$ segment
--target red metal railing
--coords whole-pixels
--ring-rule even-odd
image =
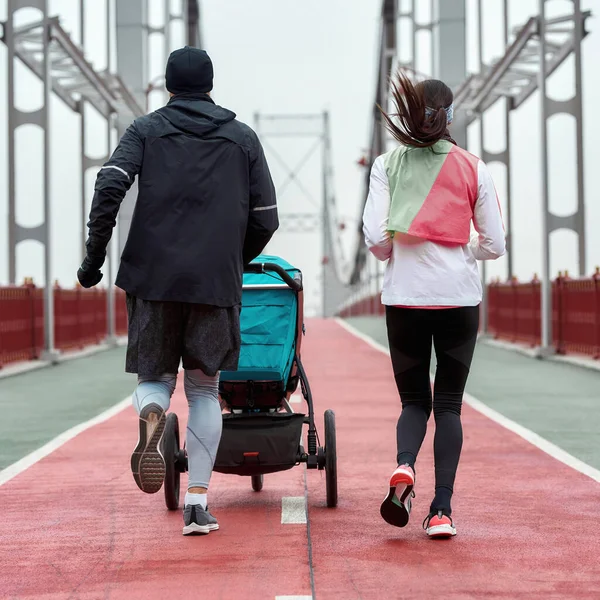
[[[3,364],[39,358],[44,345],[43,289],[37,288],[30,283],[20,287],[13,286],[0,288],[0,369]],[[54,328],[56,348],[63,351],[77,349],[102,342],[107,333],[107,291],[103,289],[88,290],[81,288],[67,290],[55,286],[54,293],[54,309],[55,321]],[[115,328],[117,335],[125,335],[127,331],[127,317],[124,292],[118,289],[115,292]]]
[[[592,278],[572,279],[567,276],[560,276],[553,283],[553,343],[558,353],[586,355],[600,360],[600,268]],[[488,288],[488,329],[496,338],[529,345],[533,347],[541,344],[541,284],[535,277],[530,283],[519,283],[516,279],[507,283],[493,283]],[[382,308],[379,295],[366,295],[345,306],[339,313],[341,317],[382,314]]]
[[[564,354],[571,353],[586,355],[600,359],[600,272],[591,277],[575,280],[561,276],[553,283],[553,343],[558,353]],[[489,286],[489,330],[496,338],[526,343],[532,346],[539,345],[541,341],[541,287],[539,281],[535,280],[530,283],[494,283]]]
[[[488,329],[490,333],[512,342],[524,343],[533,347],[540,344],[541,340],[541,283],[535,278],[532,282],[522,284],[514,280],[507,283],[493,283],[488,288]]]
[[[560,351],[566,353],[586,354],[600,360],[600,270],[590,279],[573,280],[567,279],[562,280],[562,285],[560,321]]]
[[[31,360],[37,358],[43,346],[43,308],[42,291],[30,285],[19,287],[0,288],[0,366],[5,363],[26,360]],[[42,320],[40,324],[40,308],[42,315]]]

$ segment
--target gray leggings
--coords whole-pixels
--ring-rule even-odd
[[[218,396],[219,374],[213,377],[206,376],[201,370],[185,370],[184,386],[189,408],[186,445],[189,465],[188,489],[196,487],[208,488],[222,432],[222,416]],[[156,403],[166,411],[169,409],[171,397],[175,389],[177,376],[170,374],[155,377],[139,377],[137,387],[133,395],[133,405],[139,416],[143,408],[151,403]]]

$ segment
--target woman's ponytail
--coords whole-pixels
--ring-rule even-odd
[[[424,148],[432,146],[441,140],[449,138],[448,125],[452,115],[453,92],[442,82],[437,80],[428,80],[415,85],[404,73],[399,72],[395,81],[391,81],[391,90],[393,103],[397,112],[389,115],[378,105],[388,129],[396,140],[404,145]],[[399,126],[395,123],[392,117],[398,118]]]

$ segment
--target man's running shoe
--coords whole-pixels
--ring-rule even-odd
[[[413,490],[415,482],[415,477],[413,469],[408,465],[401,465],[395,470],[390,479],[390,484],[389,492],[382,504],[380,509],[380,513],[383,519],[388,523],[397,527],[403,527],[407,525],[410,515],[412,499],[415,495]]]
[[[449,538],[456,535],[457,531],[450,516],[446,515],[443,510],[438,510],[440,511],[430,513],[423,523],[423,527],[430,538],[439,539]]]
[[[198,534],[206,534],[219,529],[219,526],[216,518],[212,516],[208,509],[204,510],[201,505],[186,505],[183,512],[184,520],[183,535]]]
[[[162,437],[166,420],[166,414],[159,405],[152,403],[142,409],[139,420],[139,441],[131,457],[131,469],[135,480],[139,488],[146,493],[156,493],[161,489],[165,476],[165,463],[160,450],[160,441]]]

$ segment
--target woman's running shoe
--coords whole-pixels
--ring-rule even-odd
[[[443,510],[438,510],[440,511],[430,513],[423,523],[423,527],[430,538],[439,539],[449,538],[456,535],[457,531],[450,516],[446,515]]]
[[[383,502],[380,509],[380,513],[383,519],[388,523],[397,527],[403,527],[407,525],[410,515],[412,499],[415,495],[413,490],[415,482],[415,475],[413,469],[407,464],[398,467],[391,476],[389,493]]]

